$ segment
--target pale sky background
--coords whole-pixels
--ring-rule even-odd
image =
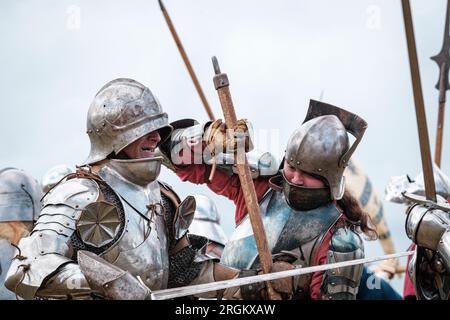
[[[216,116],[220,115],[220,105],[212,83],[213,71],[210,56],[217,55],[223,72],[227,72],[238,117],[251,119],[254,129],[279,130],[280,143],[278,147],[259,145],[280,157],[289,136],[303,121],[310,98],[317,99],[324,92],[324,101],[351,110],[367,120],[369,127],[355,155],[370,177],[375,188],[382,196],[389,177],[408,173],[414,177],[421,169],[421,164],[406,44],[400,0],[296,0],[221,1],[205,0],[165,0],[166,5]],[[79,164],[88,156],[89,143],[85,128],[87,110],[95,94],[106,82],[119,77],[131,77],[148,86],[160,100],[171,121],[187,117],[205,121],[207,117],[163,18],[157,0],[114,1],[110,0],[2,0],[0,4],[0,85],[2,96],[0,136],[0,167],[12,166],[24,169],[39,179],[51,167],[58,164]],[[438,53],[442,45],[446,0],[424,1],[411,1],[431,145],[434,151],[439,92],[434,88],[439,74],[437,66],[429,57]],[[219,207],[226,232],[231,235],[234,225],[234,207],[229,200],[215,196],[205,187],[182,183],[169,171],[164,169],[161,178],[175,187],[182,197],[192,193],[203,193],[213,197]],[[385,214],[398,251],[406,249],[409,243],[404,233],[404,207],[385,202]],[[448,175],[450,154],[448,147],[450,124],[445,128],[442,168]],[[383,254],[377,242],[366,245],[366,256]],[[402,287],[401,278],[392,282],[399,291]]]

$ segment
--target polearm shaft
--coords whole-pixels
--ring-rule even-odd
[[[450,87],[448,80],[448,76],[450,64],[450,0],[448,0],[447,3],[446,19],[445,24],[443,45],[438,55],[431,57],[431,59],[437,63],[440,71],[439,75],[439,79],[436,87],[439,91],[439,100],[438,119],[436,135],[435,156],[435,162],[439,168],[441,164],[443,137],[444,121],[446,98],[446,92]]]
[[[244,150],[238,150],[235,157],[236,165],[241,186],[244,196],[247,209],[250,219],[261,264],[262,269],[264,273],[270,273],[272,266],[272,260],[261,216],[257,197],[246,155]],[[237,118],[230,93],[228,77],[225,73],[221,73],[217,59],[213,56],[212,60],[215,73],[213,81],[219,96],[220,103],[222,108],[227,128],[232,129],[236,128],[237,122]],[[273,289],[270,283],[266,283],[269,299],[274,300],[282,299]]]
[[[412,19],[409,0],[402,0],[402,6],[407,43],[413,89],[417,123],[418,129],[424,179],[425,187],[425,194],[427,199],[436,202],[436,194],[432,163],[427,126],[421,83],[415,41]]]
[[[151,300],[163,300],[176,298],[193,295],[245,285],[249,285],[257,282],[270,281],[288,277],[298,276],[301,275],[346,267],[368,263],[392,259],[396,259],[414,254],[414,251],[410,251],[406,252],[381,256],[334,263],[290,270],[260,275],[248,277],[203,284],[155,291],[151,293]]]
[[[438,119],[436,136],[435,155],[435,162],[438,167],[442,166],[441,165],[442,151],[443,138],[444,120],[445,113],[446,95],[445,81],[446,77],[445,73],[448,73],[448,69],[446,69],[446,63],[444,63],[441,68],[440,77],[441,77],[439,85],[439,100]]]
[[[184,62],[198,94],[203,104],[208,116],[210,120],[214,120],[215,117],[209,104],[205,96],[201,86],[191,64],[177,33],[169,15],[162,1],[163,0],[158,0],[161,9],[164,17],[175,42]]]

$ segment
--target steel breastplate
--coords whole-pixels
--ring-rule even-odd
[[[105,166],[100,170],[98,174],[113,190],[118,195],[123,206],[125,217],[125,226],[122,234],[117,242],[101,254],[104,259],[140,278],[150,289],[155,290],[166,288],[169,274],[168,243],[166,226],[162,212],[153,215],[147,206],[161,203],[161,196],[158,182],[154,181],[145,187],[139,186],[128,181],[112,168]]]
[[[305,211],[296,211],[288,206],[283,193],[270,190],[260,203],[260,209],[269,247],[272,254],[293,250],[319,237],[327,232],[332,225],[338,220],[341,214],[333,203],[313,210]],[[248,214],[239,225],[226,245],[220,262],[228,266],[240,269],[251,269],[258,261],[258,254],[255,240],[250,221]]]

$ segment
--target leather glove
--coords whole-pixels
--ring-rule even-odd
[[[267,300],[269,299],[267,291],[266,283],[262,282],[253,284],[242,286],[240,288],[241,295],[244,300]],[[275,292],[279,294],[283,300],[287,300],[291,299],[294,293],[294,281],[293,277],[288,277],[284,278],[270,281],[271,285]],[[272,266],[271,272],[277,272],[294,269],[293,265],[287,262],[281,261],[275,261]],[[240,273],[239,277],[243,277],[250,276],[263,273],[262,271],[252,270],[244,270]]]
[[[293,277],[287,277],[271,281],[270,282],[273,289],[281,295],[283,299],[291,299],[293,295],[294,291],[294,281]],[[278,272],[282,271],[291,270],[295,268],[292,264],[282,261],[278,261],[273,264],[271,272]]]
[[[227,128],[225,123],[220,119],[219,119],[212,122],[205,131],[203,138],[212,154],[216,155],[222,153],[234,153],[240,148],[245,147],[245,152],[247,153],[253,149],[253,131],[251,123],[244,119],[238,120],[236,127],[232,130],[226,131],[230,128]]]

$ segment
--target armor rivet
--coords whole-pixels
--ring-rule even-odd
[[[79,208],[79,205],[75,205],[75,208]]]
[[[107,288],[110,286],[107,284],[105,284],[104,287]]]
[[[317,171],[320,172],[323,170],[320,168],[318,168]]]
[[[332,300],[334,298],[331,296],[329,296],[329,300]]]
[[[60,230],[58,231],[62,233],[64,231],[62,229],[58,229]]]
[[[335,283],[333,282],[330,284],[333,286],[335,286]]]
[[[100,130],[98,129],[94,130],[98,133]]]
[[[41,251],[41,254],[44,254],[44,251]]]
[[[293,158],[291,156],[290,161],[293,161]]]
[[[297,161],[296,164],[299,165],[300,165],[300,161]]]
[[[91,198],[87,198],[87,201],[91,200],[89,199]]]
[[[75,215],[72,215],[72,218],[75,218]]]
[[[69,226],[71,224],[67,223],[66,222],[66,226]]]
[[[104,122],[103,121],[102,126],[106,126],[106,123]]]
[[[42,237],[44,235],[40,234],[39,233],[39,237]]]

